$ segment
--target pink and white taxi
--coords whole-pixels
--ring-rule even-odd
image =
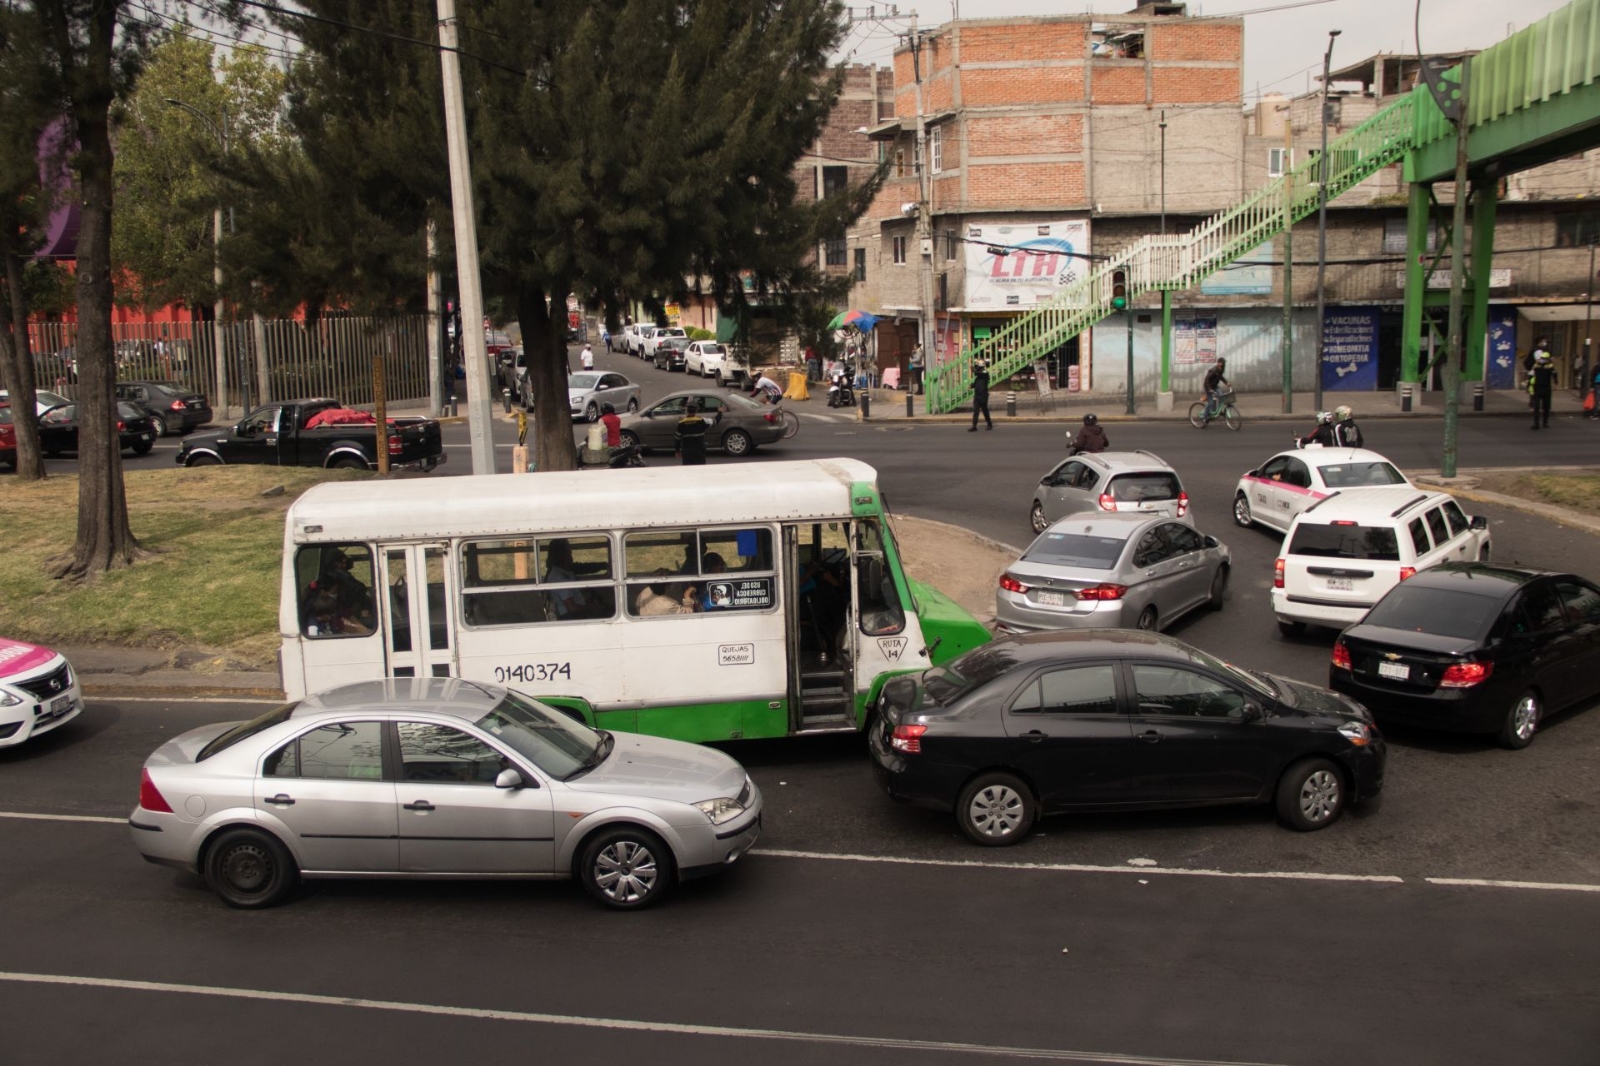
[[[1285,533],[1296,515],[1329,496],[1355,489],[1412,485],[1409,481],[1385,456],[1365,449],[1313,446],[1277,454],[1261,466],[1244,474],[1237,485],[1233,508],[1234,521],[1244,528],[1257,523]]]
[[[51,649],[23,642],[0,638],[0,748],[17,745],[36,735],[50,731],[78,716],[84,707],[77,676],[65,658]]]

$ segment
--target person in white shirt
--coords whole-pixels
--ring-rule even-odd
[[[581,366],[583,370],[594,370],[594,356],[591,345],[586,343],[580,355]]]

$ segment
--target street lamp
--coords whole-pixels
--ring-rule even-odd
[[[217,401],[226,417],[228,409],[226,394],[226,361],[223,319],[225,309],[222,294],[223,275],[221,261],[221,250],[223,209],[220,197],[214,209],[213,228],[213,280],[217,291],[214,306],[213,335],[215,360]],[[183,110],[204,124],[217,139],[222,154],[226,156],[229,149],[228,125],[226,108],[222,109],[222,121],[220,126],[203,112],[189,104],[173,98],[164,98],[165,104]],[[242,405],[248,410],[248,397],[241,391]],[[232,208],[229,212],[230,233],[234,232]],[[246,377],[241,373],[241,390]]]
[[[1329,91],[1331,56],[1335,39],[1341,34],[1341,30],[1330,30],[1323,68],[1321,116],[1321,148],[1318,161],[1318,259],[1316,316],[1317,336],[1317,355],[1314,376],[1314,408],[1319,413],[1323,406],[1323,370],[1325,335],[1325,293],[1327,184],[1329,175],[1327,151],[1329,112]]]

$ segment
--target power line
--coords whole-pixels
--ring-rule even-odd
[[[321,23],[368,34],[372,36],[429,49],[436,52],[452,52],[463,58],[470,59],[489,67],[525,77],[528,72],[455,47],[446,47],[438,43],[319,15],[289,9],[261,0],[235,0],[241,5],[266,11],[283,17]]]

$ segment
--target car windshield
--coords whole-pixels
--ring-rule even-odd
[[[203,761],[249,737],[286,721],[298,706],[298,702],[289,702],[246,722],[238,723],[202,747],[196,756],[196,762]]]
[[[1390,462],[1366,461],[1323,466],[1319,468],[1326,485],[1331,488],[1350,488],[1354,487],[1400,485],[1407,484],[1404,477]]]
[[[1016,660],[1009,650],[989,644],[966,653],[944,665],[927,670],[921,677],[925,695],[936,703],[948,704],[1005,673],[1015,664]]]
[[[1026,561],[1073,567],[1096,569],[1110,569],[1114,567],[1127,543],[1120,538],[1061,533],[1046,530],[1021,557]]]
[[[1301,524],[1296,530],[1289,547],[1289,554],[1293,555],[1389,561],[1399,561],[1397,538],[1393,529],[1388,527],[1369,527],[1350,522],[1330,524]]]
[[[1415,586],[1403,583],[1392,590],[1370,610],[1363,622],[1369,625],[1462,639],[1479,639],[1485,634],[1498,616],[1501,605],[1500,598],[1446,589]]]
[[[38,390],[36,393],[36,402],[48,406],[55,406],[70,403],[69,398],[50,391]]]
[[[525,757],[543,771],[561,780],[567,780],[593,768],[602,761],[612,745],[608,734],[593,730],[562,713],[508,691],[505,698],[491,711],[476,723]]]
[[[599,381],[599,375],[592,373],[577,373],[569,375],[569,389],[578,390],[592,390]]]
[[[1181,490],[1177,477],[1173,474],[1154,472],[1116,476],[1111,482],[1109,492],[1118,502],[1138,502],[1150,500],[1168,500],[1177,498]]]

